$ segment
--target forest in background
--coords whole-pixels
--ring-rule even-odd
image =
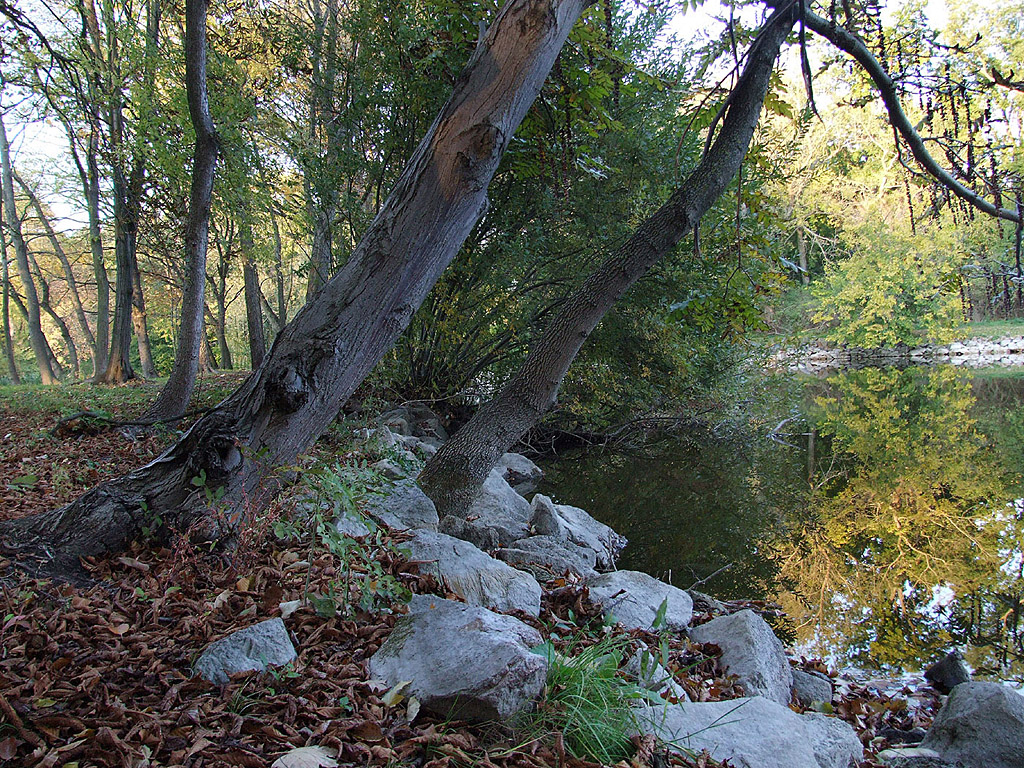
[[[730,190],[701,221],[699,230],[622,298],[595,331],[562,386],[560,418],[604,429],[626,415],[694,396],[768,331],[802,331],[837,342],[871,346],[952,338],[965,322],[1016,318],[1024,314],[1018,227],[979,213],[922,172],[894,133],[871,83],[846,57],[806,36],[806,54],[815,103],[809,101],[796,48],[772,86],[755,142]],[[186,101],[183,8],[169,2],[82,1],[10,8],[3,26],[2,103],[11,149],[4,153],[3,337],[7,381],[125,380],[168,375],[178,340],[194,133]],[[207,369],[247,368],[320,285],[347,261],[456,79],[496,3],[299,2],[209,4],[209,107],[221,148],[211,206],[200,362]],[[702,130],[713,123],[734,78],[737,52],[757,27],[751,7],[720,8],[718,29],[677,40],[676,4],[602,1],[586,12],[510,146],[490,190],[490,207],[391,353],[374,372],[373,386],[397,398],[473,400],[490,393],[518,367],[535,335],[600,257],[623,241],[700,158]],[[821,12],[848,16],[891,76],[910,118],[933,155],[959,181],[1001,208],[1016,209],[1022,189],[1021,75],[1024,71],[1024,11],[1019,2],[951,3],[943,32],[935,31],[921,2],[888,8],[871,2]],[[41,124],[66,147],[44,161],[30,144]],[[36,322],[44,339],[46,366],[33,353],[32,330]],[[110,354],[120,345],[131,352],[115,367]]]

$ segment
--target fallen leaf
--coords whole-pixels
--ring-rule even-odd
[[[415,697],[409,697],[407,707],[407,718],[409,723],[414,722],[419,713],[421,706],[419,700]]]
[[[372,743],[383,741],[384,737],[383,732],[378,724],[369,720],[365,720],[349,730],[349,735],[354,737],[358,740],[363,742]]]
[[[121,636],[130,629],[130,625],[126,623],[116,624],[117,625],[112,624],[108,627],[111,632],[116,635]]]
[[[8,761],[13,759],[17,750],[17,740],[12,736],[9,737],[0,741],[0,760]]]
[[[330,751],[321,747],[300,747],[287,752],[272,763],[271,768],[337,768],[338,764]]]
[[[231,595],[232,591],[231,589],[224,589],[215,599],[212,606],[212,611],[217,611],[221,607],[226,604]]]
[[[411,681],[402,681],[390,689],[381,699],[384,704],[389,707],[395,706],[403,700],[404,700],[405,696],[401,694],[401,691],[411,684]]]
[[[293,600],[280,603],[279,606],[280,614],[282,619],[286,619],[296,611],[298,610],[301,605],[301,600]]]
[[[251,581],[249,577],[243,577],[238,579],[235,585],[236,590],[240,592],[248,591]]]

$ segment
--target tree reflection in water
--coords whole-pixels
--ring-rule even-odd
[[[631,538],[620,567],[641,569],[685,587],[711,577],[701,588],[723,598],[747,597],[779,599],[795,622],[786,633],[810,654],[833,656],[838,663],[889,670],[920,669],[955,645],[963,647],[970,663],[983,675],[1024,680],[1024,622],[1021,615],[1024,592],[1024,451],[1024,377],[939,368],[919,369],[865,369],[813,380],[781,376],[751,385],[766,394],[727,435],[699,433],[650,445],[640,454],[591,453],[554,462],[543,492],[584,508]],[[787,433],[767,440],[774,427]]]

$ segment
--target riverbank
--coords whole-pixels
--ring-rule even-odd
[[[6,605],[0,673],[0,702],[8,729],[0,734],[0,758],[21,765],[270,765],[286,766],[301,751],[317,765],[478,766],[502,768],[712,766],[709,754],[747,768],[877,766],[884,749],[921,740],[943,700],[923,685],[908,694],[901,683],[865,682],[839,676],[818,661],[790,658],[766,621],[776,609],[754,601],[721,602],[614,566],[623,540],[584,512],[531,492],[538,473],[529,461],[510,454],[489,480],[476,519],[442,521],[410,479],[444,436],[441,422],[422,409],[386,413],[381,426],[337,425],[305,468],[304,480],[252,529],[236,552],[211,555],[179,541],[172,550],[139,545],[128,553],[85,563],[98,584],[80,589],[27,578],[3,564]],[[71,456],[78,437],[41,440],[14,461],[26,474],[49,455]],[[610,723],[620,751],[600,758],[582,750],[572,734]],[[578,681],[594,707],[572,710],[563,692]]]
[[[974,337],[944,345],[899,346],[886,348],[867,348],[827,345],[822,342],[810,342],[794,348],[781,349],[770,356],[770,364],[774,367],[803,373],[814,374],[851,368],[946,364],[970,368],[1013,367],[1024,366],[1024,336],[1007,336],[996,338]]]

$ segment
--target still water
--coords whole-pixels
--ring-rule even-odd
[[[832,664],[893,672],[919,670],[957,645],[980,676],[1024,682],[1024,372],[930,368],[852,370],[821,379],[772,374],[749,382],[749,399],[740,418],[628,452],[603,451],[564,456],[544,469],[549,473],[541,490],[561,502],[581,506],[631,539],[619,567],[646,571],[684,588],[694,585],[718,597],[766,599],[781,603],[789,619],[779,630],[804,654],[827,658]]]

